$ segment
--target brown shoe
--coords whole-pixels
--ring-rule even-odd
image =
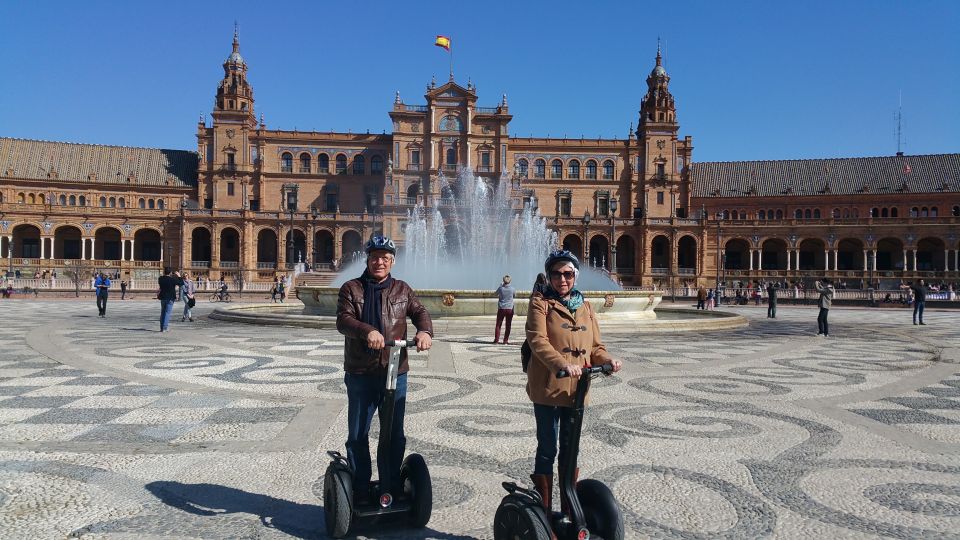
[[[540,494],[546,514],[549,518],[552,513],[552,500],[553,478],[553,474],[532,474],[530,477],[538,494]]]

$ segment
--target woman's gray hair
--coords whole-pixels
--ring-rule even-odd
[[[565,260],[561,260],[554,264],[550,269],[551,272],[556,270],[565,266],[569,266],[573,269],[575,277],[574,280],[576,280],[579,276],[579,270],[572,262]]]

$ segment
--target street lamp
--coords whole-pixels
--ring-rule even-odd
[[[372,221],[372,236],[377,235],[376,224],[376,216],[377,200],[375,195],[370,198],[369,204]]]
[[[717,222],[717,248],[718,252],[717,263],[717,280],[715,292],[715,296],[717,299],[716,305],[720,306],[719,298],[721,282],[721,268],[725,269],[725,254],[722,253],[721,238],[721,232],[722,212],[717,212],[716,216]]]
[[[618,202],[616,198],[612,198],[609,203],[612,216],[611,220],[612,226],[611,253],[611,273],[617,273],[617,261],[616,256],[617,252],[616,245],[616,222]]]
[[[312,222],[311,235],[313,250],[312,248],[311,261],[311,270],[315,270],[314,265],[316,265],[318,257],[317,256],[316,221],[318,217],[319,213],[317,206],[311,205],[311,212]]]
[[[584,250],[583,255],[585,260],[590,264],[589,259],[589,238],[588,234],[589,226],[591,219],[588,209],[587,211],[586,209],[582,221],[584,228],[584,244],[583,248]]]
[[[866,263],[869,269],[869,278],[868,286],[869,302],[871,306],[876,306],[874,283],[874,274],[875,248],[873,251],[874,257],[867,257]],[[868,246],[872,244],[874,238],[872,234],[868,234],[865,239]]]
[[[288,234],[287,245],[287,261],[288,267],[293,265],[295,261],[294,226],[294,214],[297,210],[299,184],[285,184],[283,186],[286,209],[290,214],[290,230]]]

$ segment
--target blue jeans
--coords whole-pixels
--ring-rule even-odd
[[[173,307],[174,300],[161,300],[161,315],[160,320],[161,332],[168,329]]]
[[[371,461],[369,445],[369,430],[373,416],[383,401],[385,395],[386,375],[346,374],[344,380],[347,388],[348,402],[348,439],[346,443],[347,458],[354,472],[354,493],[365,494],[371,477]],[[395,403],[391,441],[391,451],[389,456],[377,455],[378,470],[382,471],[389,465],[392,479],[380,478],[381,483],[389,481],[393,492],[399,491],[399,474],[405,450],[404,420],[407,388],[407,374],[398,375],[394,399]]]
[[[925,306],[925,301],[917,301],[915,300],[914,304],[913,319],[913,323],[917,325],[917,319],[919,314],[919,322],[923,324],[923,314]]]
[[[558,436],[559,438],[559,457],[561,462],[565,459],[568,445],[570,422],[574,412],[573,408],[543,405],[534,403],[534,408],[537,430],[537,438],[538,444],[536,452],[534,474],[553,474],[554,463],[558,454]]]

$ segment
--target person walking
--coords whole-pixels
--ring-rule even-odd
[[[710,288],[707,293],[706,300],[707,310],[714,310],[715,306],[716,299],[716,295],[714,289]]]
[[[549,276],[546,294],[535,293],[529,302],[525,331],[532,351],[527,371],[526,393],[533,404],[536,427],[537,446],[531,479],[548,515],[552,515],[553,472],[559,444],[559,458],[562,463],[568,450],[569,432],[572,422],[577,383],[584,367],[610,364],[614,371],[620,371],[622,362],[611,357],[601,339],[597,317],[591,305],[575,287],[580,265],[578,260],[569,250],[553,251],[546,260],[544,266]],[[566,513],[569,503],[561,490],[561,510]],[[565,370],[570,377],[557,378],[557,372]],[[573,481],[575,486],[580,469],[576,469]]]
[[[909,288],[913,296],[913,324],[918,326],[918,315],[919,317],[919,325],[927,325],[923,321],[923,315],[925,307],[925,301],[929,290],[924,280],[920,279],[910,284],[901,285],[901,288]]]
[[[164,273],[158,280],[159,289],[157,298],[160,302],[161,306],[160,324],[161,332],[168,332],[171,315],[177,292],[177,287],[179,284],[179,273],[171,273],[171,267],[164,267]]]
[[[180,290],[181,299],[184,303],[181,322],[188,320],[193,323],[192,310],[195,304],[195,294],[196,290],[193,281],[190,280],[189,272],[185,271],[181,279]]]
[[[279,297],[279,302],[283,304],[286,294],[286,287],[285,276],[281,276],[277,282],[277,293]]]
[[[127,289],[128,285],[126,281],[127,280],[122,280],[120,285],[121,293],[121,300],[125,300],[125,296]]]
[[[697,292],[697,305],[696,310],[705,310],[706,308],[707,293],[704,287],[700,286]]]
[[[271,290],[271,299],[273,303],[277,303],[278,286],[279,278],[275,277]]]
[[[818,335],[829,336],[829,332],[828,319],[829,311],[832,305],[832,299],[834,295],[834,288],[832,282],[829,278],[825,278],[814,282],[819,295]]]
[[[767,286],[768,305],[767,318],[776,318],[777,300],[778,286],[773,282],[769,282]]]
[[[501,324],[505,319],[505,324],[503,344],[508,344],[514,312],[514,301],[515,291],[511,284],[512,278],[508,275],[503,276],[501,285],[496,291],[498,298],[498,308],[496,320],[494,344],[498,343],[500,334]]]
[[[370,497],[371,460],[369,446],[369,431],[373,416],[383,401],[390,353],[385,348],[385,341],[406,339],[408,317],[416,329],[415,340],[417,351],[429,350],[432,345],[433,330],[431,318],[411,287],[406,282],[392,277],[391,270],[395,261],[396,247],[393,241],[383,236],[373,236],[365,245],[366,267],[362,275],[343,284],[339,290],[337,310],[337,330],[344,335],[344,381],[347,390],[348,404],[346,453],[348,462],[354,472],[353,486],[356,502],[365,504]],[[396,383],[391,454],[377,456],[379,471],[390,469],[392,478],[380,478],[380,482],[389,482],[393,492],[399,492],[401,462],[405,451],[404,423],[408,371],[407,348],[400,350],[400,361]]]
[[[109,288],[111,284],[110,278],[105,273],[99,273],[95,279],[94,286],[96,293],[96,298],[99,316],[105,319]]]

